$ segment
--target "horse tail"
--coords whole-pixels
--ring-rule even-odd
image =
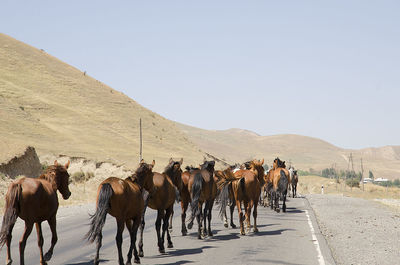
[[[238,189],[239,187],[244,197],[246,195],[245,184],[245,178],[243,177],[239,180],[238,185]]]
[[[19,202],[20,202],[22,195],[22,188],[21,184],[12,183],[9,188],[5,198],[6,202],[5,205],[5,209],[0,235],[0,248],[2,248],[6,242],[9,234],[18,217],[20,210]]]
[[[278,189],[282,194],[286,194],[287,192],[288,184],[288,182],[289,184],[288,179],[284,171],[282,169],[280,172],[280,178],[278,184]]]
[[[222,186],[219,190],[218,199],[217,199],[219,202],[219,214],[222,220],[225,216],[226,210],[226,208],[230,199],[230,194],[231,184],[232,182],[228,180],[225,180],[221,186]]]
[[[103,227],[105,223],[106,217],[108,211],[111,207],[110,202],[111,197],[113,193],[112,187],[110,183],[103,183],[98,196],[97,207],[96,212],[92,215],[90,215],[91,222],[90,229],[84,237],[92,244],[97,238],[101,236],[101,232]]]
[[[199,209],[199,202],[202,189],[203,185],[203,178],[201,172],[195,173],[194,180],[191,191],[191,206],[192,214],[190,218],[190,222],[192,222],[197,215],[200,214],[201,209]]]

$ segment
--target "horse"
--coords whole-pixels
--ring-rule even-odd
[[[286,212],[286,198],[289,185],[290,181],[290,173],[286,168],[285,161],[282,161],[278,158],[276,158],[273,163],[273,167],[271,170],[271,178],[272,182],[271,197],[270,204],[271,208],[280,213],[279,199],[282,198],[283,202],[282,208],[283,212]]]
[[[24,265],[24,252],[27,240],[35,223],[38,237],[38,243],[40,254],[40,264],[43,265],[52,258],[54,247],[58,239],[56,228],[56,216],[59,204],[57,193],[57,189],[66,201],[71,195],[69,188],[69,175],[67,171],[71,161],[69,161],[64,165],[60,165],[56,160],[53,165],[49,166],[42,175],[37,178],[30,178],[24,177],[14,181],[9,185],[7,193],[5,197],[5,208],[0,235],[0,248],[6,244],[7,248],[7,256],[6,265],[12,264],[11,253],[10,249],[11,245],[13,227],[18,217],[25,221],[25,229],[19,244],[20,264]],[[44,221],[48,221],[52,235],[51,245],[47,253],[43,256],[43,245],[44,241],[43,237],[41,223]]]
[[[182,211],[181,216],[181,230],[182,236],[186,236],[187,234],[186,221],[186,212],[190,203],[191,203],[191,198],[188,186],[189,180],[191,175],[190,171],[195,170],[199,170],[199,168],[196,168],[191,166],[187,166],[181,176],[182,182],[182,188],[180,192],[181,206]],[[172,214],[171,216],[171,221],[172,223]],[[170,224],[171,227],[171,223]]]
[[[272,168],[273,170],[272,166],[271,168],[264,177],[264,186],[263,203],[264,207],[269,206],[270,204],[272,188],[273,188],[272,177]]]
[[[292,193],[292,197],[294,198],[296,196],[297,192],[297,187],[298,179],[297,170],[293,170],[293,168],[292,168],[289,170],[291,179]]]
[[[234,173],[227,169],[223,172],[223,176],[218,183],[218,187],[220,190],[220,194],[219,198],[220,202],[220,215],[222,210],[226,208],[227,203],[229,199],[229,189],[232,189],[238,210],[240,225],[240,234],[245,235],[243,220],[246,219],[248,229],[250,229],[250,220],[251,210],[254,206],[253,214],[254,222],[253,230],[256,234],[258,231],[256,219],[257,219],[257,210],[258,202],[261,191],[260,183],[258,179],[265,173],[261,163],[261,170],[260,167],[260,162],[253,160],[251,163],[251,170],[240,170]],[[245,211],[245,216],[242,214],[241,203],[243,203]]]
[[[143,248],[143,232],[145,225],[144,217],[147,207],[157,210],[157,216],[155,226],[157,234],[158,245],[160,253],[165,253],[164,243],[165,233],[167,234],[168,248],[172,248],[173,245],[168,227],[169,218],[173,211],[173,207],[175,200],[178,197],[177,192],[182,189],[182,184],[181,173],[182,175],[181,165],[183,162],[183,158],[179,161],[175,161],[171,158],[163,173],[161,174],[154,171],[153,177],[154,191],[143,194],[144,200],[144,206],[140,228],[139,252],[139,256],[144,257]],[[162,229],[162,233],[160,236],[161,222],[163,222]]]
[[[117,229],[116,242],[118,253],[118,259],[120,265],[124,264],[122,253],[122,236],[125,224],[130,234],[130,247],[127,256],[127,264],[131,264],[132,254],[132,248],[134,252],[134,263],[140,263],[140,259],[136,247],[136,241],[137,231],[140,224],[144,207],[144,203],[142,193],[143,187],[147,190],[153,190],[152,174],[152,170],[156,161],[153,160],[152,164],[147,164],[142,160],[134,174],[124,180],[116,177],[110,177],[105,180],[99,185],[97,195],[96,212],[90,218],[91,220],[90,229],[84,237],[91,243],[96,242],[96,252],[94,260],[95,265],[99,265],[99,253],[102,243],[102,229],[105,223],[107,213],[114,217],[117,222]]]
[[[193,226],[193,222],[196,217],[198,225],[198,239],[200,239],[207,234],[209,236],[213,236],[211,229],[212,208],[217,194],[217,188],[216,184],[214,180],[214,171],[215,161],[205,161],[200,167],[200,169],[191,170],[189,179],[188,184],[188,190],[190,194],[191,202],[191,209],[192,211],[190,219],[189,217],[188,229],[191,229]],[[204,218],[204,225],[202,230],[201,227],[202,218]],[[202,210],[202,206],[205,202],[204,213]],[[208,220],[208,229],[206,223]]]

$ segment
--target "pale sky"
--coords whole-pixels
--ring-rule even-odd
[[[244,128],[262,135],[297,134],[320,138],[340,147],[351,148],[390,145],[400,145],[399,103],[400,95],[400,1],[351,1],[266,1],[211,1],[207,0],[195,1],[62,1],[6,1],[0,4],[0,31],[33,46],[39,48],[124,93],[146,107],[171,120],[206,129]]]

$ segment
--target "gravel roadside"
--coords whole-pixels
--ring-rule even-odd
[[[400,264],[400,212],[395,209],[391,209],[377,202],[356,198],[346,197],[339,195],[325,195],[315,194],[306,196],[316,215],[321,232],[325,237],[337,264]]]

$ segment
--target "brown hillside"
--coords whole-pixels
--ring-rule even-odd
[[[347,169],[348,165],[348,155],[353,152],[354,169],[360,172],[360,158],[362,157],[363,161],[365,176],[367,176],[369,170],[373,171],[375,177],[382,177],[391,179],[400,178],[400,146],[389,146],[378,148],[370,148],[358,150],[353,150],[343,149],[316,138],[297,135],[286,135],[260,136],[255,133],[244,130],[234,129],[215,131],[205,130],[181,124],[177,124],[187,136],[203,150],[211,153],[218,157],[223,158],[230,163],[241,162],[254,158],[265,158],[269,166],[275,157],[279,157],[292,163],[296,167],[305,170],[313,169],[318,170],[332,166],[335,162],[338,169]]]
[[[44,52],[16,40],[4,34],[0,34],[0,139],[10,146],[23,146],[30,145],[35,147],[39,155],[46,154],[62,154],[72,156],[79,156],[102,161],[109,161],[119,164],[125,164],[130,168],[137,166],[139,154],[139,117],[143,119],[143,155],[146,160],[156,159],[157,168],[162,169],[170,157],[184,157],[186,163],[196,163],[203,159],[203,155],[172,122],[143,107],[125,95],[84,74],[79,70],[64,63]],[[5,159],[8,154],[1,154]]]

